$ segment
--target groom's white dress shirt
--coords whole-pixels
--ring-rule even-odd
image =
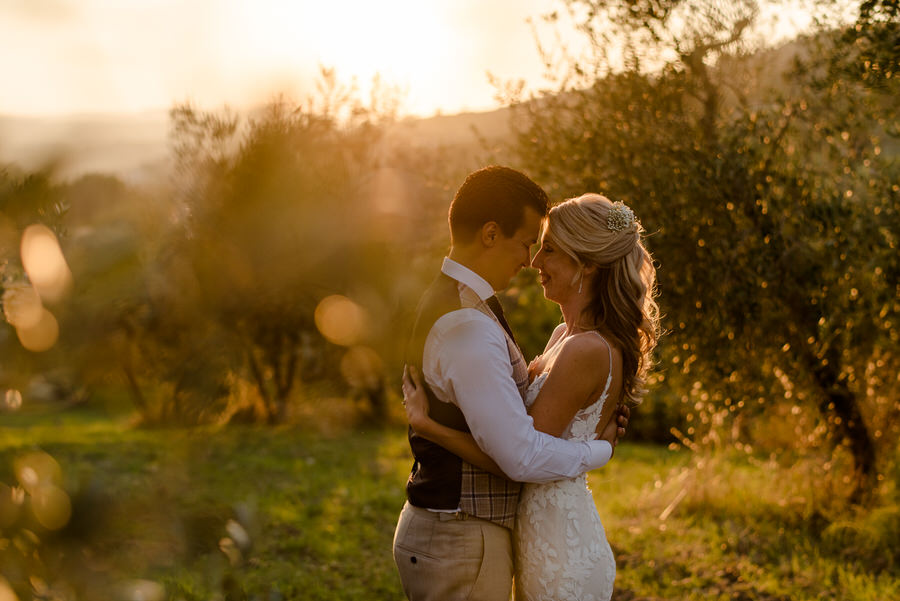
[[[476,442],[513,481],[542,482],[569,478],[605,465],[612,456],[612,447],[608,442],[600,440],[585,442],[563,440],[535,430],[513,378],[505,331],[491,317],[474,308],[462,308],[443,315],[435,322],[426,339],[423,360],[424,377],[439,400],[455,404],[462,412]],[[495,293],[488,282],[471,270],[446,257],[442,267],[443,273],[469,287],[484,301]]]

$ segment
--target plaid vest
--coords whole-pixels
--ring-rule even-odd
[[[492,521],[509,528],[513,526],[516,513],[521,484],[499,477],[466,462],[462,462],[462,484],[460,500],[460,508],[463,512]],[[513,377],[524,402],[528,381],[527,365],[520,349],[504,330],[510,361],[513,368]],[[492,310],[470,288],[460,283],[460,297],[464,307],[475,308],[491,317],[502,330],[502,326]]]
[[[432,509],[459,509],[465,513],[511,528],[514,524],[521,484],[499,477],[466,462],[436,444],[419,437],[410,429],[409,438],[415,461],[407,486],[407,494],[411,504]],[[436,320],[451,309],[473,308],[490,317],[504,333],[515,382],[524,402],[528,382],[527,365],[519,348],[507,334],[490,308],[471,288],[445,275],[441,274],[423,298],[419,308],[408,360],[421,368],[424,340]],[[469,431],[462,412],[453,404],[440,401],[426,384],[432,418],[452,428]]]

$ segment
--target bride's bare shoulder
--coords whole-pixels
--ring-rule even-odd
[[[603,365],[608,364],[610,355],[613,348],[605,338],[592,331],[571,335],[561,342],[560,353],[560,359],[567,361],[586,361]]]

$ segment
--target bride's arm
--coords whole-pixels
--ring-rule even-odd
[[[409,424],[418,435],[438,444],[469,463],[501,477],[508,478],[492,458],[482,451],[471,434],[445,426],[431,419],[428,414],[428,402],[421,378],[414,367],[410,366],[404,369],[403,382],[404,404]]]
[[[561,350],[548,377],[530,410],[535,429],[557,437],[561,435],[581,407],[600,394],[610,368],[608,352],[605,341],[593,336],[577,336],[569,339]],[[440,445],[469,463],[499,476],[507,477],[492,458],[482,451],[471,434],[450,428],[431,419],[428,414],[428,403],[420,375],[412,367],[404,372],[403,389],[408,421],[417,434]],[[597,432],[614,447],[616,439],[617,427],[609,425],[615,412],[615,404],[610,403],[603,408]]]

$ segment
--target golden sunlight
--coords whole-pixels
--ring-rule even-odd
[[[26,227],[22,237],[21,250],[22,264],[28,276],[41,298],[51,302],[59,301],[71,287],[72,275],[64,257],[58,241],[53,231],[44,225],[37,224]]]
[[[165,587],[158,583],[153,581],[140,579],[126,582],[121,585],[119,598],[123,599],[123,601],[162,601],[166,598],[165,593]]]
[[[28,350],[34,352],[41,352],[51,349],[56,343],[59,336],[59,325],[54,315],[49,311],[42,308],[39,320],[35,323],[26,327],[16,327],[17,335],[22,346]]]
[[[418,2],[411,0],[394,0],[380,3],[352,2],[291,3],[270,1],[237,9],[233,18],[241,20],[245,33],[245,61],[282,65],[286,71],[284,79],[294,79],[289,70],[308,71],[314,63],[334,69],[344,83],[353,78],[363,93],[369,92],[373,76],[380,75],[387,84],[406,89],[424,84],[431,86],[457,57],[450,49],[459,45],[459,38],[463,33],[454,28],[452,21],[445,13],[449,8],[441,3]],[[409,107],[425,111],[434,107]]]
[[[19,601],[17,596],[7,581],[0,575],[0,601]]]
[[[61,488],[53,484],[43,484],[31,493],[31,509],[38,522],[45,528],[49,530],[58,530],[67,524],[71,516],[71,502],[67,493]]]
[[[384,372],[384,364],[378,353],[369,347],[359,346],[354,346],[347,351],[341,360],[340,367],[341,372],[346,381],[355,388],[370,389],[377,389],[382,379]]]
[[[5,318],[10,324],[18,328],[29,328],[35,326],[43,316],[43,307],[40,297],[34,287],[24,283],[13,283],[7,285],[2,296],[2,305]]]
[[[40,485],[60,482],[62,478],[62,471],[58,462],[48,453],[41,451],[32,451],[19,456],[13,461],[14,472],[17,479],[25,490],[32,494]]]
[[[3,408],[8,411],[15,411],[21,408],[22,404],[22,396],[20,391],[15,389],[8,389],[4,396]],[[2,518],[0,518],[0,527],[2,527]],[[0,489],[0,497],[2,497],[2,489]]]
[[[322,335],[332,343],[344,346],[350,346],[358,342],[364,335],[366,327],[366,313],[362,307],[347,297],[337,295],[333,295],[325,298],[320,302],[315,311],[314,317],[316,325]]]

